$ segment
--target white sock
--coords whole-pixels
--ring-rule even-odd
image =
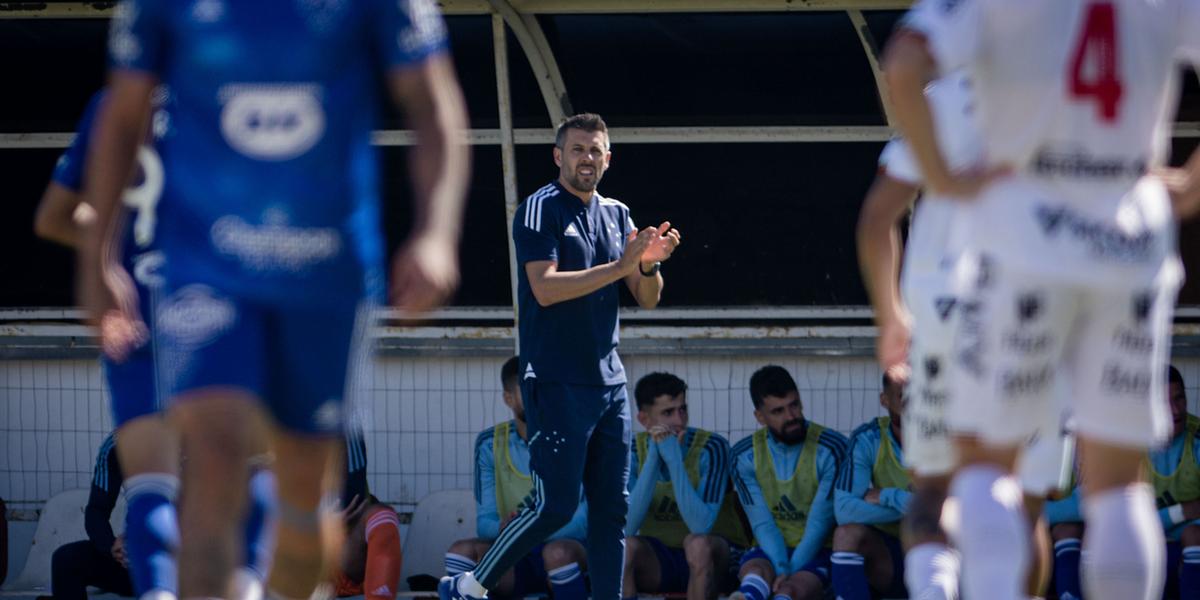
[[[1023,512],[1022,491],[1015,477],[992,465],[970,465],[960,471],[953,480],[950,493],[958,499],[960,522],[955,541],[962,554],[962,595],[973,600],[1014,600],[1024,597],[1022,591],[1029,564],[1028,526]]]
[[[161,589],[155,589],[145,593],[139,597],[139,600],[178,600],[175,594],[169,591]]]
[[[458,589],[459,593],[470,597],[479,598],[483,598],[487,596],[487,591],[474,577],[472,572],[465,572],[458,581]]]
[[[231,600],[263,600],[264,592],[264,585],[258,573],[243,566],[236,569],[233,574],[230,585]]]
[[[909,591],[911,600],[956,600],[958,595],[958,585],[960,562],[956,553],[944,544],[933,542],[918,545],[910,550],[905,557],[905,583]]]
[[[1097,493],[1084,498],[1083,506],[1087,527],[1081,561],[1082,582],[1085,595],[1090,600],[1158,600],[1161,596],[1165,575],[1164,538],[1155,507],[1154,497],[1149,484],[1141,483]]]

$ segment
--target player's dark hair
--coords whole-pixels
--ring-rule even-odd
[[[1184,386],[1184,380],[1180,371],[1173,365],[1168,365],[1168,384],[1179,384],[1181,387]]]
[[[600,115],[592,113],[582,113],[566,118],[557,128],[555,146],[561,149],[564,147],[566,135],[569,129],[576,129],[588,132],[604,132],[607,138],[608,130],[606,124]]]
[[[760,408],[766,396],[782,397],[793,391],[798,391],[795,381],[785,368],[777,365],[769,365],[761,368],[752,375],[750,381],[750,392],[753,404],[756,409]]]
[[[503,390],[510,393],[515,391],[518,385],[518,357],[513,356],[504,363],[501,370],[501,381]]]
[[[643,410],[652,407],[657,398],[664,395],[675,397],[687,391],[687,385],[683,380],[673,374],[662,372],[655,372],[642,377],[636,385],[634,394],[638,410]]]

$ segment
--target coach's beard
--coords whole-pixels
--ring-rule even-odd
[[[597,187],[601,177],[599,169],[592,165],[593,174],[585,177],[579,174],[579,167],[576,167],[568,178],[568,182],[574,189],[585,192],[593,192]]]

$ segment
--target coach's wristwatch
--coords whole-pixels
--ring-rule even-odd
[[[652,266],[648,271],[643,269],[642,265],[643,264],[639,263],[639,271],[643,276],[648,277],[652,277],[658,274],[661,266],[661,262],[654,262]]]

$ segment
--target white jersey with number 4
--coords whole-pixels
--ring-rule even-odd
[[[943,72],[965,68],[973,81],[987,163],[1015,167],[1016,173],[989,186],[971,206],[969,234],[972,246],[1021,271],[1054,275],[1063,281],[1094,285],[1125,285],[1179,280],[1181,268],[1175,252],[1174,224],[1164,186],[1145,174],[1166,161],[1182,61],[1200,63],[1200,0],[922,0],[906,17],[905,27],[925,33],[929,49]]]
[[[961,230],[955,223],[962,201],[926,193],[915,209],[909,239],[905,249],[903,275],[906,280],[945,276],[952,262],[957,259],[964,242]],[[983,158],[980,133],[975,122],[970,80],[960,71],[932,82],[925,91],[930,104],[939,143],[953,169],[968,168],[979,164]],[[887,143],[879,159],[880,166],[888,176],[918,187],[923,186],[925,179],[907,143],[901,137]]]

